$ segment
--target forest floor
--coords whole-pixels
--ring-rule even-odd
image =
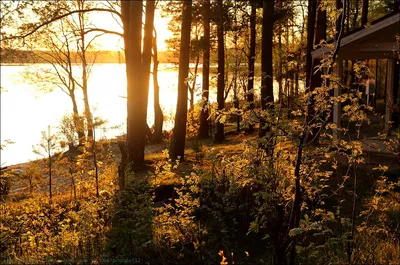
[[[245,140],[251,140],[256,138],[256,134],[248,136],[242,134],[238,135],[230,133],[226,133],[226,139],[223,143],[215,144],[212,139],[205,140],[201,142],[201,152],[206,152],[211,149],[215,152],[224,152],[228,151],[232,153],[240,152],[244,148],[243,144]],[[17,173],[11,182],[10,192],[8,197],[15,199],[27,193],[29,188],[28,181],[18,176],[19,173],[23,173],[34,161],[29,161],[24,163],[8,166],[8,170],[12,170]],[[139,175],[146,175],[149,171],[153,171],[154,166],[152,166],[166,157],[163,151],[168,150],[169,146],[167,142],[158,144],[148,144],[145,148],[145,159],[146,165],[143,170],[137,173]],[[197,158],[192,146],[194,141],[188,140],[186,144],[186,158],[184,162],[181,162],[179,167],[181,174],[189,174],[192,169],[192,165]],[[118,146],[118,140],[108,140],[108,144],[104,144],[104,153],[111,152],[113,154],[115,162],[119,163],[121,159],[121,153]],[[56,174],[53,174],[54,192],[62,192],[63,188],[69,180]],[[40,192],[45,192],[48,190],[47,181],[42,181],[37,189]]]
[[[179,170],[179,175],[186,175],[193,171],[193,167],[199,159],[211,159],[208,153],[221,154],[229,156],[243,152],[246,147],[246,143],[250,141],[256,141],[257,137],[257,132],[250,135],[227,130],[225,142],[216,144],[211,138],[200,142],[188,139],[186,143],[185,161],[180,163]],[[387,165],[391,170],[392,174],[400,174],[400,166],[398,161],[394,154],[388,150],[382,139],[372,138],[365,134],[362,140],[365,157],[365,162],[361,167],[365,180],[359,185],[364,186],[364,184],[368,186],[372,185],[374,181],[371,177],[371,174],[366,172],[372,172],[372,169],[380,165]],[[169,145],[166,143],[159,144],[150,144],[145,147],[145,159],[146,165],[143,170],[136,174],[140,176],[146,176],[149,172],[153,172],[156,164],[160,161],[165,160],[166,156],[163,151],[168,149]],[[17,176],[12,179],[9,197],[11,199],[22,199],[27,193],[29,188],[28,181]],[[70,180],[64,177],[54,175],[53,180],[55,193],[63,193]],[[105,152],[111,151],[114,157],[115,162],[119,163],[121,156],[117,140],[110,140],[105,146]],[[32,162],[27,162],[8,167],[10,169],[22,173]],[[48,191],[46,176],[37,189],[40,193]],[[177,183],[178,179],[172,180],[165,180],[165,184],[170,185],[168,182]],[[346,167],[345,163],[342,163],[344,168]]]

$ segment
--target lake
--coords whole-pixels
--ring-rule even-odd
[[[46,79],[39,82],[35,74],[51,69],[51,65],[44,64],[24,65],[1,65],[1,87],[6,91],[1,93],[1,143],[3,144],[6,139],[15,142],[1,151],[1,166],[11,165],[39,158],[37,154],[32,153],[32,146],[41,143],[41,131],[46,131],[50,125],[52,134],[57,133],[60,120],[64,115],[72,112],[72,105],[69,97],[53,84],[49,84]],[[100,117],[109,121],[105,126],[96,130],[97,139],[114,137],[126,133],[126,79],[125,64],[94,64],[88,82],[89,101],[94,116]],[[160,104],[167,119],[164,123],[164,130],[172,129],[177,99],[177,88],[178,74],[177,67],[172,64],[160,64],[158,75],[160,90]],[[150,83],[147,121],[151,128],[154,119],[153,102],[153,81],[151,76]],[[200,69],[196,82],[197,92],[195,96],[195,101],[200,100],[202,78]],[[79,92],[77,98],[81,113],[83,108],[83,97]],[[216,86],[216,75],[210,79],[210,86]],[[211,89],[210,102],[215,101],[215,90]],[[275,81],[274,86],[275,98],[277,95],[277,84]],[[31,73],[34,77],[27,78],[27,72]],[[78,71],[80,66],[76,65],[74,71]],[[256,89],[260,80],[256,79]],[[51,92],[42,91],[53,88]]]
[[[50,124],[52,133],[57,133],[60,119],[67,113],[72,113],[72,104],[69,97],[59,88],[55,88],[50,92],[43,92],[51,86],[45,82],[38,82],[36,78],[26,79],[26,72],[39,73],[45,69],[50,69],[51,65],[41,64],[27,66],[15,65],[1,65],[1,87],[6,90],[1,92],[1,143],[8,139],[16,143],[7,146],[1,153],[1,166],[10,165],[38,158],[32,151],[32,146],[41,142],[41,131],[46,130]],[[97,138],[111,138],[126,132],[126,73],[124,64],[94,64],[88,83],[89,101],[94,115],[108,120],[108,124],[96,131]],[[165,115],[172,117],[174,115],[177,98],[177,85],[178,75],[177,68],[171,64],[160,64],[158,76],[160,88],[160,103]],[[154,118],[153,103],[153,81],[151,77],[148,108],[148,122],[150,127],[153,123]],[[77,100],[82,114],[83,104],[82,95],[78,94]],[[171,129],[173,125],[171,119],[165,122],[164,129]],[[201,73],[196,82],[198,87],[201,87]],[[80,66],[75,66],[77,71]],[[196,99],[200,99],[199,94]],[[111,127],[120,126],[117,128]]]

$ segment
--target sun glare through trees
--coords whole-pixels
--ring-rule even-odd
[[[1,58],[0,264],[297,264],[400,264],[400,0],[207,0],[155,1],[151,0],[117,1],[62,0],[58,1],[1,1],[0,33]]]

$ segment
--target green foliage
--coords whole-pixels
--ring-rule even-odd
[[[69,115],[65,115],[62,117],[58,128],[60,133],[65,140],[66,144],[68,144],[68,147],[71,149],[77,145],[79,141],[77,133],[77,126],[75,123],[73,114]],[[76,117],[77,120],[79,120],[79,124],[83,124],[83,122],[82,117]],[[85,128],[81,128],[82,132]]]
[[[90,199],[73,203],[57,203],[49,204],[43,201],[43,196],[37,196],[26,200],[13,207],[13,203],[1,205],[1,243],[2,247],[1,256],[2,261],[10,260],[23,263],[29,260],[38,262],[42,262],[46,260],[65,260],[69,259],[75,262],[81,262],[85,259],[95,259],[100,257],[98,254],[103,252],[101,242],[104,241],[107,230],[105,225],[108,218],[106,208],[110,207],[110,198],[104,197],[97,199]]]
[[[10,185],[11,179],[10,181],[10,176],[7,175],[2,173],[0,176],[0,202],[4,202],[6,198],[9,193],[10,189]]]
[[[146,254],[146,249],[152,244],[152,221],[153,215],[152,204],[152,194],[149,182],[145,179],[136,177],[128,168],[126,171],[126,189],[120,191],[116,198],[113,212],[112,229],[108,235],[109,239],[108,246],[112,258],[138,258],[148,260],[149,258]]]
[[[35,188],[37,188],[39,185],[43,180],[42,170],[40,164],[39,166],[39,161],[34,161],[27,167],[21,175],[20,177],[27,181],[29,183],[27,183],[29,187],[29,192],[32,194]]]

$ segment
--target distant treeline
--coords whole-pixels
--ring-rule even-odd
[[[29,51],[10,49],[1,49],[0,64],[15,64],[38,63],[44,63],[55,62],[54,58],[58,57],[48,51]],[[88,51],[86,56],[89,62],[102,63],[125,63],[124,52],[122,51],[106,51]],[[178,62],[178,58],[174,58],[173,52],[161,51],[158,54],[158,59],[160,63],[169,63]],[[80,63],[80,56],[75,52],[71,52],[71,59],[73,63]]]

